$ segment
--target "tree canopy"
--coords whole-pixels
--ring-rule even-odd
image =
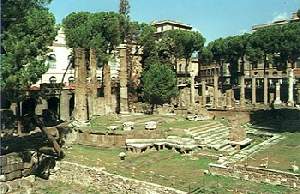
[[[246,58],[253,65],[263,62],[265,68],[271,63],[279,62],[285,68],[287,62],[294,64],[300,56],[300,44],[299,37],[300,31],[300,26],[299,22],[295,22],[282,25],[275,25],[259,29],[251,34],[246,34],[217,39],[217,40],[210,42],[206,48],[205,52],[201,52],[202,56],[198,57],[206,59],[205,63],[209,63],[209,60],[214,61],[221,65],[224,62],[230,63],[230,70],[233,77],[237,77],[237,69],[240,64],[239,61],[241,61],[241,71]],[[213,55],[209,58],[209,51]]]
[[[1,6],[3,10],[1,12],[1,24],[2,28],[1,43],[1,88],[6,91],[27,89],[32,84],[38,81],[47,70],[47,66],[45,62],[47,56],[46,55],[49,51],[49,47],[53,42],[56,36],[55,19],[53,14],[49,12],[45,6],[51,1],[47,0],[32,0],[26,1],[16,0],[7,0],[5,1],[1,1]]]
[[[96,13],[84,12],[73,12],[66,17],[63,21],[63,25],[66,36],[66,41],[68,46],[72,48],[84,48],[86,49],[93,48],[97,49],[98,59],[102,61],[107,61],[109,56],[114,49],[121,43],[120,18],[121,18],[120,14],[112,12],[100,12]]]
[[[165,103],[170,102],[171,98],[177,96],[178,93],[177,88],[176,74],[175,73],[168,65],[162,64],[154,64],[150,65],[149,69],[143,72],[142,80],[143,82],[144,99],[153,105],[157,104],[161,104]]]
[[[199,52],[203,49],[204,45],[205,39],[199,32],[182,30],[171,30],[164,33],[161,42],[163,46],[159,48],[164,48],[166,53],[168,53],[169,57],[174,57],[172,58],[178,59],[183,58],[188,62],[192,56],[195,52]]]

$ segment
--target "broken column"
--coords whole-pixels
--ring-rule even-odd
[[[61,91],[60,102],[60,119],[64,121],[69,121],[70,119],[70,109],[69,111],[70,105],[70,97],[72,97],[68,95],[68,90],[63,90]]]
[[[264,105],[268,105],[268,78],[266,75],[264,78]]]
[[[205,81],[203,81],[201,82],[202,88],[202,105],[205,109],[206,105],[206,86]]]
[[[217,108],[218,106],[218,76],[216,75],[214,75],[214,107]]]
[[[277,105],[282,103],[280,93],[280,84],[279,80],[276,84],[276,93],[275,91],[276,98],[274,102],[274,104],[278,104]]]
[[[87,72],[85,60],[85,53],[84,49],[80,48],[76,48],[75,51],[75,81],[76,79],[75,86],[75,105],[74,116],[75,120],[82,122],[86,122],[88,120],[87,109],[86,86]]]
[[[97,114],[96,103],[97,105],[96,99],[97,101],[98,84],[97,75],[97,65],[96,50],[92,48],[90,50],[90,92],[89,94],[90,98],[90,103],[89,112],[91,116],[95,115]]]
[[[245,105],[245,79],[243,75],[240,77],[240,107],[244,107]]]
[[[129,112],[128,109],[128,96],[127,79],[127,55],[126,46],[120,48],[120,113],[122,114],[126,113],[125,114]]]
[[[105,114],[109,114],[112,113],[112,103],[111,86],[111,81],[110,70],[110,66],[107,64],[105,64],[103,68],[104,85],[104,93],[105,109]]]
[[[193,71],[190,72],[191,78],[190,93],[190,99],[191,97],[190,101],[191,103],[190,105],[191,107],[195,107],[195,75]]]
[[[252,77],[252,104],[255,105],[256,103],[256,78],[254,77]]]
[[[231,109],[232,107],[232,91],[231,90],[227,90],[226,93],[226,105],[227,109]]]
[[[288,76],[288,105],[290,106],[294,106],[294,74],[293,69],[290,69]]]

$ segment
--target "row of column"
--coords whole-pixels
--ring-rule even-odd
[[[288,87],[288,105],[293,107],[294,103],[294,76],[293,71],[292,69],[289,73],[288,82],[289,86]],[[213,103],[214,107],[218,107],[219,103],[219,98],[218,81],[218,77],[216,74],[214,77],[214,87],[213,94],[214,98]],[[243,107],[245,106],[245,77],[241,75],[240,80],[240,106]],[[268,89],[269,91],[268,84],[268,77],[264,77],[264,88],[263,92],[264,98],[264,104],[268,106]],[[280,82],[277,82],[276,85],[275,99],[274,104],[280,104],[282,103],[280,93]],[[256,98],[256,79],[258,78],[252,77],[252,104],[256,104],[257,103]],[[231,90],[227,90],[226,93],[226,106],[229,108],[233,107],[232,106],[232,101],[233,95]],[[201,81],[202,91],[202,104],[205,108],[206,102],[206,86],[205,81]],[[191,98],[195,99],[192,90],[193,92],[194,85],[193,78],[192,76],[191,89]],[[193,105],[194,100],[193,102],[191,99],[192,105]]]

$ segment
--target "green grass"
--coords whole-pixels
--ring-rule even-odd
[[[81,185],[75,184],[74,183],[70,184],[59,181],[53,181],[37,180],[33,188],[32,194],[74,194],[72,193],[80,194],[99,194],[102,192],[98,191],[96,190],[98,189],[91,187],[86,187]]]
[[[272,146],[260,152],[253,156],[252,155],[253,159],[249,159],[248,162],[249,164],[254,166],[258,166],[265,161],[264,159],[268,158],[269,160],[269,168],[271,168],[286,171],[291,171],[291,163],[295,161],[298,166],[300,165],[300,133],[284,133],[286,134],[281,134],[287,137],[275,145]]]
[[[189,191],[199,189],[206,193],[211,193],[215,192],[222,193],[246,192],[251,193],[290,193],[293,191],[285,187],[281,187],[239,180],[228,177],[204,175],[203,171],[208,169],[208,164],[214,160],[202,156],[198,157],[184,156],[171,151],[151,151],[141,154],[128,153],[128,155],[125,161],[120,161],[118,155],[122,149],[102,149],[84,146],[73,146],[73,149],[67,152],[66,160],[89,166],[101,167],[105,167],[108,172],[132,178],[156,183],[162,185],[176,188],[185,191]]]
[[[134,131],[138,133],[145,130],[145,122],[150,121],[157,121],[157,129],[161,134],[161,138],[165,138],[168,136],[191,137],[185,133],[184,129],[200,126],[207,123],[212,121],[189,121],[182,117],[178,116],[173,116],[151,115],[132,115],[123,117],[113,116],[101,116],[93,118],[91,122],[90,126],[93,132],[104,133],[110,131],[106,128],[113,125],[118,126],[118,129],[113,133],[122,134],[128,134],[122,130],[122,124],[127,121],[131,121],[134,122]]]

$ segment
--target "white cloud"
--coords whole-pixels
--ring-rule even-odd
[[[284,13],[275,14],[277,15],[273,14],[276,16],[274,16],[272,21],[270,22],[275,22],[275,21],[288,19],[288,13],[286,12],[282,12]]]

